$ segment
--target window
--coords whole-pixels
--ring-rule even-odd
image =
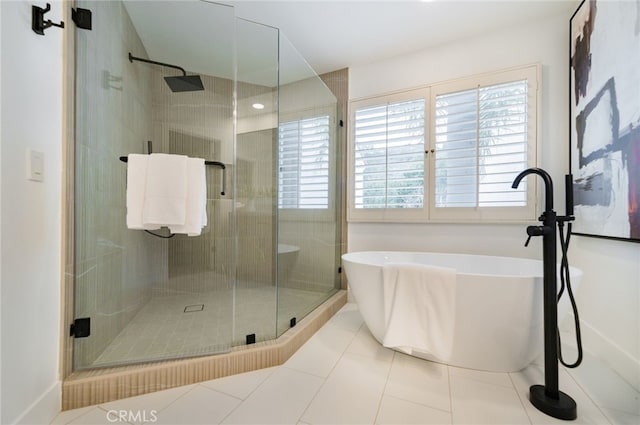
[[[516,191],[510,187],[515,175],[527,167],[527,80],[512,82],[439,95],[435,99],[435,141],[436,147],[435,170],[435,208],[450,207],[474,207],[519,206],[526,205],[526,191],[523,187]]]
[[[425,88],[392,95],[351,102],[350,188],[349,219],[365,221],[443,221],[524,220],[535,219],[535,185],[527,186],[524,180],[516,191],[510,187],[517,173],[536,164],[537,105],[539,65],[525,67],[437,84]]]
[[[286,122],[279,125],[279,187],[278,206],[282,209],[327,209],[329,205],[329,193],[330,119],[328,115]]]
[[[355,168],[354,172],[355,186],[354,208],[358,209],[363,208],[422,208],[424,200],[424,122],[425,102],[424,98],[359,109],[355,114]]]

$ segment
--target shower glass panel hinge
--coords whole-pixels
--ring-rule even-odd
[[[73,323],[70,326],[70,336],[77,338],[84,338],[90,336],[90,317],[82,318],[75,319]]]
[[[254,344],[256,341],[256,334],[249,334],[247,335],[246,336],[246,343],[247,345]]]
[[[72,19],[78,28],[89,30],[92,30],[92,11],[88,9],[80,8],[72,8]]]
[[[290,319],[290,326],[291,328],[296,326],[297,321],[296,317],[294,317]]]
[[[338,274],[341,274],[342,272],[342,267],[339,267],[338,270]]]

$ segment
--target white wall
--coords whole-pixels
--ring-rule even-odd
[[[45,36],[39,36],[31,30],[31,1],[1,1],[1,15],[1,132],[2,148],[0,174],[1,192],[1,325],[2,413],[0,423],[48,423],[60,408],[59,352],[61,245],[61,162],[62,138],[62,30],[55,28],[48,29]],[[26,180],[26,153],[29,148],[44,153],[45,174],[43,183]],[[53,10],[45,16],[57,22],[62,15],[60,2],[51,2]]]
[[[354,99],[494,70],[537,62],[543,66],[540,144],[541,150],[539,165],[550,173],[556,183],[554,205],[559,214],[564,214],[564,174],[568,172],[568,39],[570,12],[565,16],[550,17],[524,26],[515,27],[389,60],[350,68],[350,99]],[[638,314],[640,302],[640,244],[574,236],[569,258],[572,264],[584,269],[585,275],[577,297],[585,335],[584,347],[615,369],[635,386],[640,389],[640,322]],[[518,225],[384,224],[351,222],[348,227],[349,251],[370,250],[427,250],[541,258],[541,241],[534,239],[527,249],[522,246],[526,237],[524,224]]]

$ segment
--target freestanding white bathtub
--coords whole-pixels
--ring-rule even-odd
[[[382,343],[385,330],[382,272],[385,263],[415,263],[456,269],[455,314],[455,327],[450,358],[434,358],[430,353],[412,352],[413,356],[451,365],[474,369],[501,372],[517,371],[527,366],[543,351],[543,270],[542,261],[517,258],[459,254],[372,251],[343,254],[342,259],[351,293],[357,304],[365,323],[375,338]],[[570,267],[571,283],[574,290],[578,287],[582,273],[579,269]],[[564,295],[558,309],[558,324],[571,306]]]

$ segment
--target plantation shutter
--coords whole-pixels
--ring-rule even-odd
[[[330,128],[329,115],[282,123],[279,127],[279,186],[278,207],[285,209],[327,209],[329,193],[329,158]]]
[[[409,101],[362,108],[355,111],[354,132],[354,205],[355,209],[398,208],[422,208],[424,204],[424,187],[425,99],[418,99]]]
[[[511,184],[518,173],[527,167],[528,85],[526,80],[491,85],[452,93],[437,95],[435,105],[435,204],[436,208],[449,207],[499,207],[526,206],[526,184],[521,184],[518,190],[511,189]]]

